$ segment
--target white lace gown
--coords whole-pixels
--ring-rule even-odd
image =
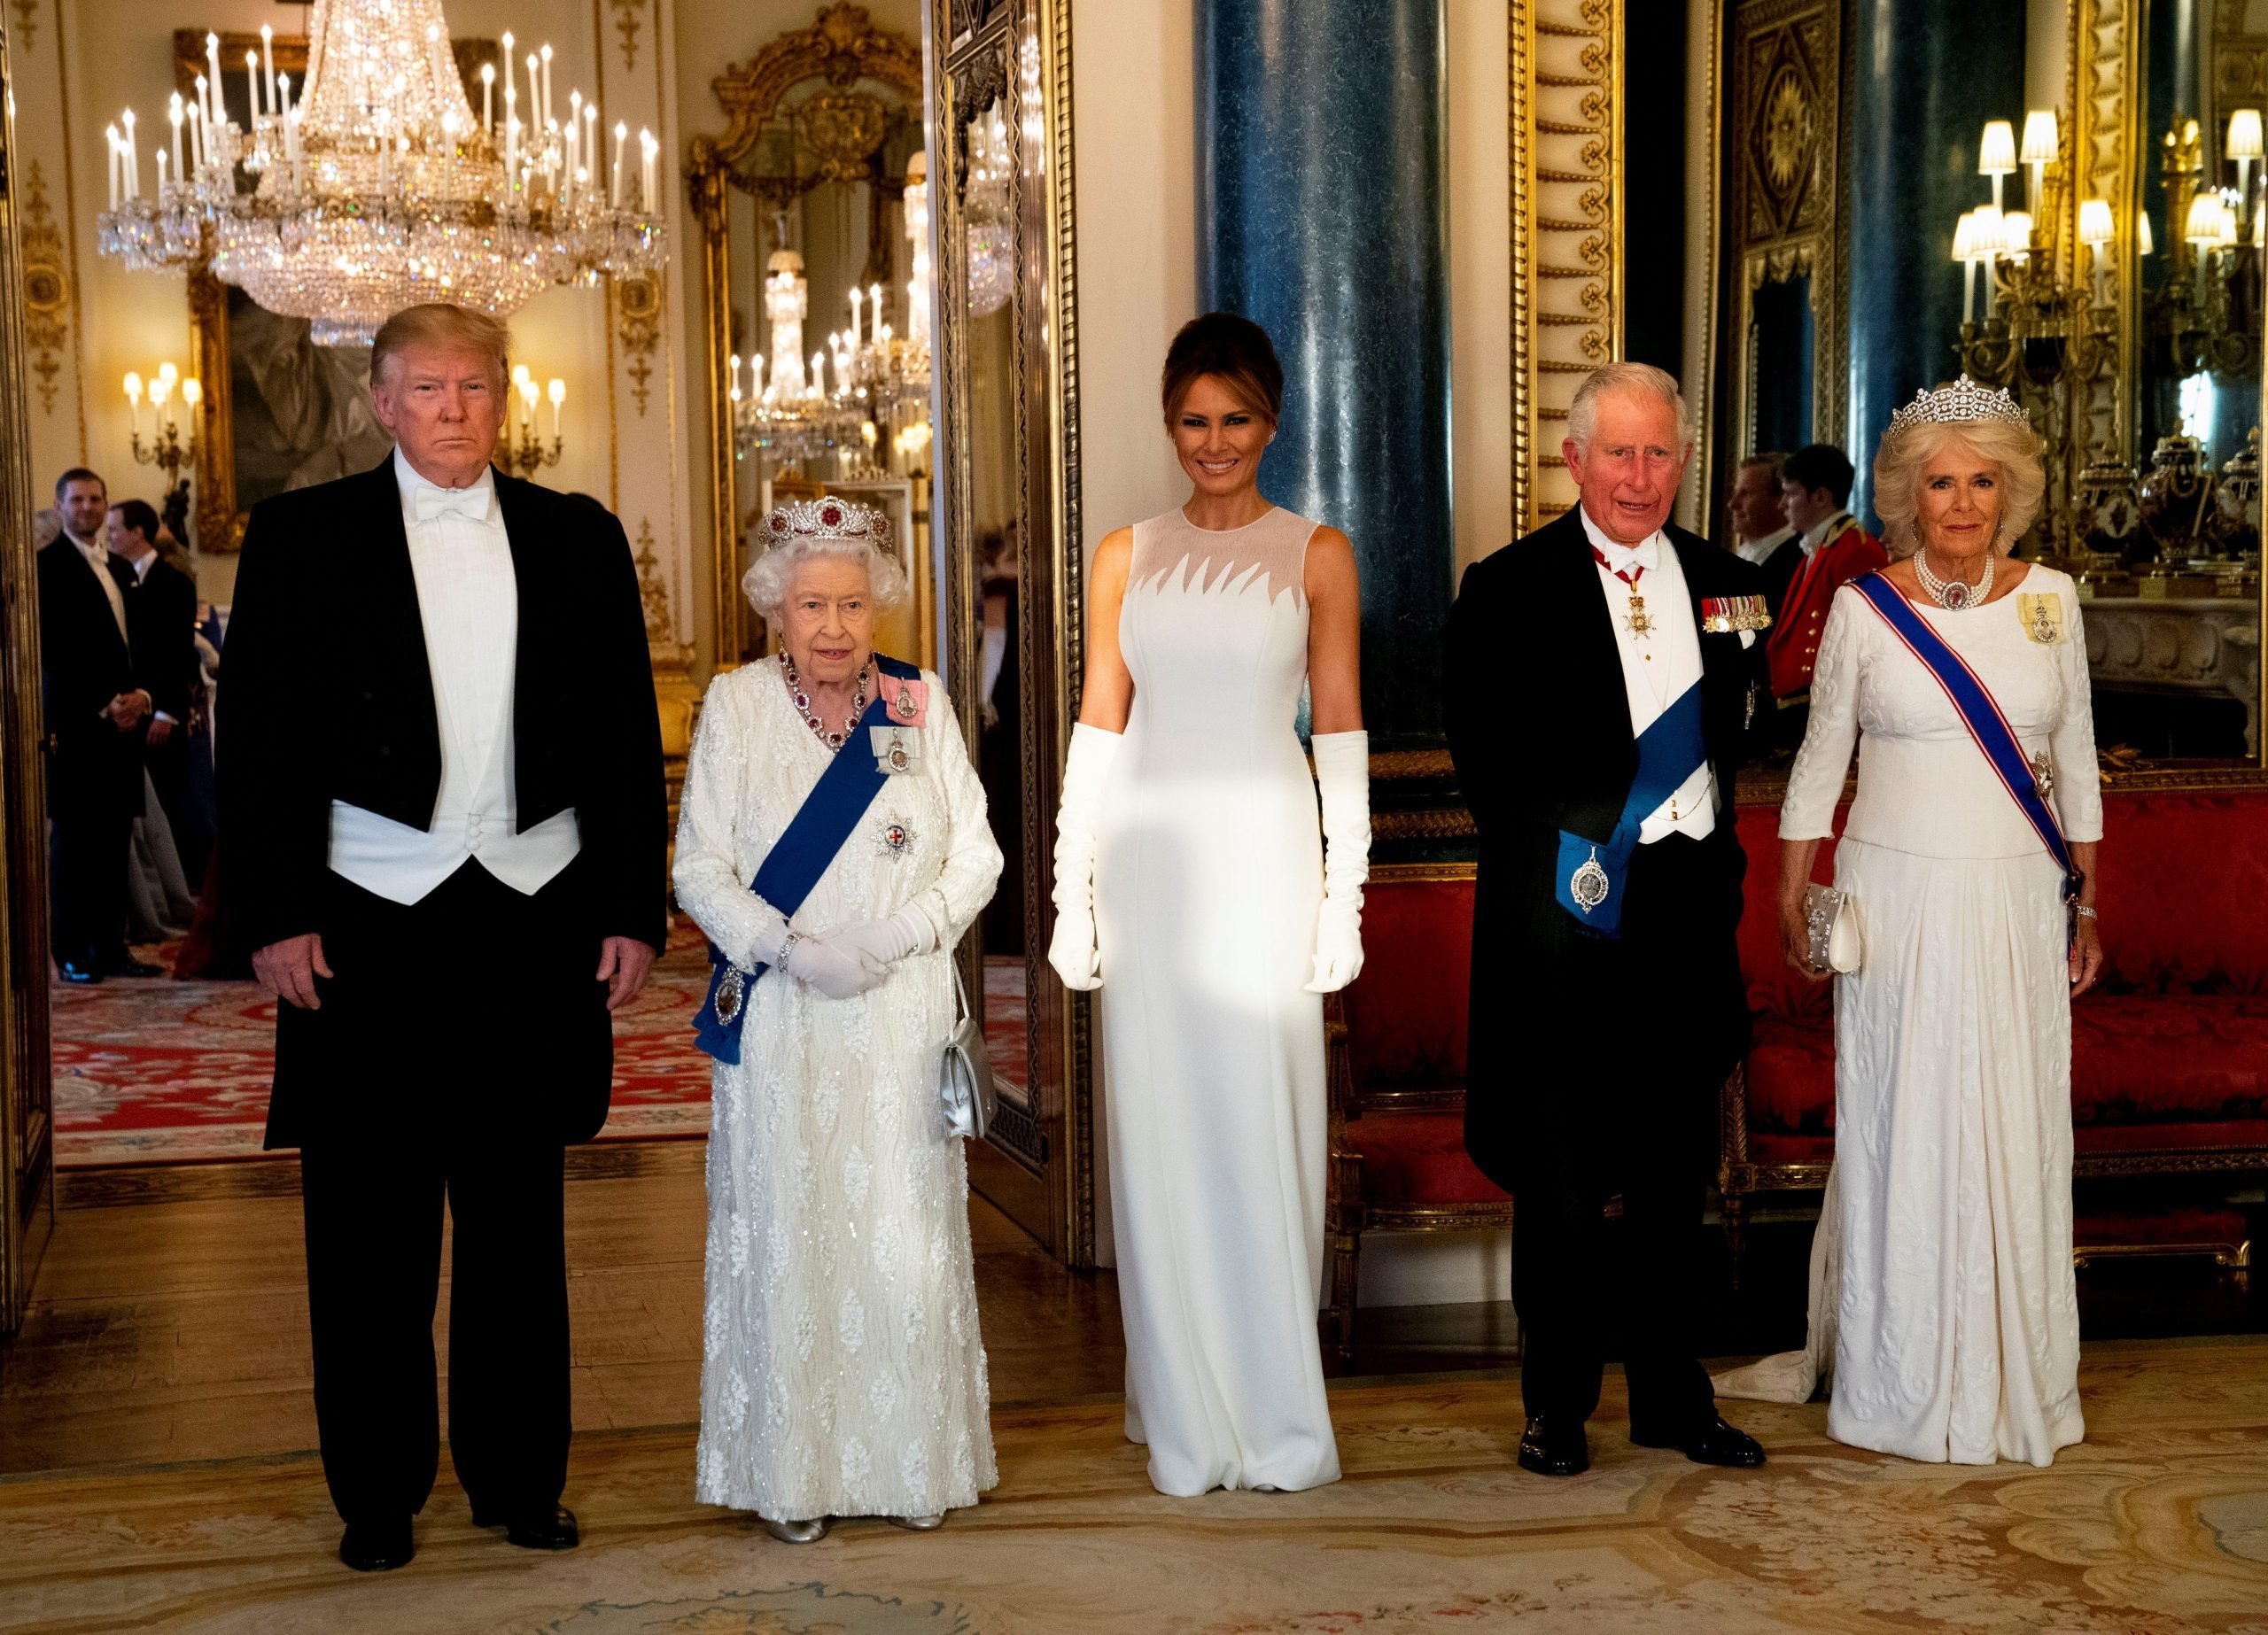
[[[2085,1432],[2077,1388],[2078,1325],[2072,1259],[2070,1027],[2062,874],[1931,675],[1853,589],[1838,591],[1821,644],[1807,736],[1794,765],[1780,826],[1783,840],[1826,839],[1855,740],[1860,752],[1858,790],[1837,856],[1836,883],[1859,904],[1865,941],[1860,971],[1836,979],[1837,1154],[1814,1266],[1808,1352],[1767,1360],[1718,1386],[1729,1395],[1808,1396],[1818,1365],[1833,1358],[1829,1434],[1847,1444],[1923,1461],[1984,1464],[2001,1458],[2044,1466]],[[2101,815],[2080,605],[2070,578],[2035,563],[2017,593],[1966,612],[1919,611],[1990,689],[2029,755],[2047,754],[2054,770],[2053,803],[2068,841],[2100,840]],[[2055,639],[2039,641],[2026,618],[2036,597],[2049,600]]]
[[[1317,1313],[1323,1260],[1326,1108],[1321,996],[1308,992],[1323,882],[1317,786],[1294,728],[1307,664],[1306,547],[1316,524],[1278,508],[1242,530],[1202,531],[1176,511],[1138,525],[1119,633],[1136,696],[1101,796],[1095,884],[1112,1200],[1127,1352],[1127,1436],[1149,1446],[1148,1475],[1161,1492],[1192,1497],[1215,1487],[1301,1489],[1335,1480],[1340,1469],[1321,1371]]]
[[[949,952],[912,956],[868,994],[837,1002],[775,970],[751,988],[738,1065],[715,1065],[707,1169],[709,1218],[697,1489],[699,1499],[787,1521],[828,1515],[923,1515],[971,1505],[996,1483],[986,1365],[975,1295],[963,1143],[944,1133],[936,1062],[955,1016]],[[777,665],[766,661],[717,678],[707,695],[685,783],[673,871],[679,902],[711,941],[744,968],[778,948],[781,916],[750,893],[749,883],[832,758],[792,705]],[[915,771],[891,776],[792,920],[797,932],[819,934],[919,904],[951,949],[990,895],[1003,862],[986,820],[984,796],[939,681],[925,671],[930,702]],[[910,833],[901,852],[882,839],[891,823]],[[873,753],[861,737],[840,753]]]

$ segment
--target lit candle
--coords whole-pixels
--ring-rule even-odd
[[[129,401],[129,424],[132,431],[138,435],[144,384],[142,378],[137,372],[128,371],[124,377],[124,389]]]
[[[184,115],[183,98],[177,91],[171,95],[168,109],[168,118],[171,128],[173,173],[178,177],[184,174],[182,163],[183,143],[183,125]]]
[[[268,112],[280,116],[281,105],[277,98],[277,87],[273,58],[273,30],[271,26],[263,25],[260,31],[262,44],[261,50],[264,65]]]
[[[114,213],[119,206],[122,179],[122,164],[118,128],[113,124],[105,127],[105,136],[108,153],[109,210]]]
[[[540,50],[542,75],[541,117],[547,128],[552,127],[555,120],[552,93],[551,66],[554,49],[547,43]]]
[[[614,129],[615,140],[610,198],[610,206],[618,210],[622,203],[623,166],[627,131],[626,124],[618,121]]]
[[[763,396],[763,373],[764,360],[762,354],[756,354],[750,360],[750,391],[753,395]]]
[[[166,183],[167,154],[162,147],[153,149],[157,176],[157,198],[162,202]]]
[[[277,76],[278,97],[277,112],[282,118],[289,119],[294,111],[291,92],[291,82],[289,74],[281,74]]]
[[[869,339],[877,341],[881,339],[880,325],[882,308],[882,289],[879,283],[874,283],[869,288]]]
[[[221,71],[218,35],[208,31],[206,40],[207,56],[211,104],[208,112],[208,120],[216,125],[226,122],[225,99]]]
[[[481,74],[483,90],[482,122],[484,133],[493,143],[494,136],[493,104],[495,73],[494,64],[483,64]]]
[[[539,132],[543,128],[544,121],[540,81],[540,67],[539,57],[534,53],[529,53],[525,60],[530,88],[531,107],[530,121],[532,128]]]
[[[854,285],[849,291],[850,315],[850,338],[853,345],[857,344],[860,328],[862,292]],[[830,345],[834,344],[836,337],[830,336]]]
[[[134,143],[136,116],[132,109],[128,108],[122,114],[123,135],[122,143],[125,167],[125,193],[129,200],[138,198],[138,159]]]
[[[245,57],[248,97],[253,118],[257,118],[260,112],[260,91],[258,76],[259,60],[257,52],[247,49]]]
[[[739,354],[731,354],[729,360],[731,374],[731,396],[736,399],[741,396],[740,376],[742,361]]]
[[[578,149],[580,124],[579,117],[571,117],[564,129],[564,173],[562,180],[561,193],[563,208],[572,209],[575,174],[578,167]]]
[[[566,390],[564,380],[555,376],[548,383],[548,394],[552,412],[552,426],[555,440],[559,438],[561,430],[561,414]]]
[[[812,356],[809,391],[811,396],[824,397],[823,374],[825,353],[816,351]]]
[[[656,170],[658,143],[648,129],[641,128],[641,201],[643,213],[650,217],[656,211]]]
[[[212,82],[202,74],[196,77],[195,86],[202,124],[210,125],[214,120],[210,87]]]

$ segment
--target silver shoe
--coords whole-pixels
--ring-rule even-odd
[[[907,1516],[889,1516],[886,1518],[892,1525],[910,1531],[921,1532],[934,1530],[941,1527],[945,1518],[941,1513],[933,1515]]]
[[[781,1521],[758,1516],[761,1525],[773,1537],[781,1542],[793,1545],[801,1545],[817,1542],[826,1537],[831,1525],[831,1518],[824,1516],[799,1521]]]

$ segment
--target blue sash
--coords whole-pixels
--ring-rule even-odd
[[[2038,775],[2015,732],[1984,683],[1895,586],[1877,570],[1848,582],[1871,606],[1943,687],[1993,770],[2065,875],[2064,901],[2077,902],[2084,877],[2075,866],[2057,818],[2040,789]],[[2092,766],[2080,775],[2093,775]]]
[[[1602,842],[1561,830],[1555,888],[1557,902],[1586,929],[1602,937],[1618,939],[1628,863],[1638,844],[1641,825],[1707,760],[1701,711],[1701,683],[1697,680],[1674,700],[1637,739],[1638,766],[1619,818],[1609,839]]]
[[[887,689],[878,687],[852,734],[834,758],[760,866],[750,890],[787,918],[792,917],[832,862],[889,778],[868,747],[866,728],[889,725]],[[746,972],[734,967],[712,943],[709,949],[713,979],[695,1021],[697,1047],[721,1063],[739,1063],[741,1034],[756,982],[769,967],[761,962]],[[876,653],[873,663],[884,677],[919,680],[919,668]]]

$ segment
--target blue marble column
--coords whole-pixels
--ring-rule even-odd
[[[1262,490],[1278,503],[1343,530],[1355,546],[1363,589],[1363,707],[1375,748],[1440,743],[1440,641],[1453,587],[1443,0],[1196,0],[1200,303],[1250,317],[1270,331],[1287,374],[1284,421],[1263,468]]]
[[[2024,33],[2018,19],[1984,24],[1972,0],[1853,0],[1847,16],[1852,58],[1851,151],[1847,159],[1851,334],[1849,454],[1860,472],[1852,509],[1868,514],[1871,464],[1891,413],[1919,390],[1954,376],[1962,300],[1961,269],[1950,260],[1953,229],[1961,212],[1990,199],[1989,181],[1977,174],[1979,139],[1986,119],[2008,118],[2020,132],[2024,113]],[[2008,179],[2011,208],[2023,198],[2023,174]]]

